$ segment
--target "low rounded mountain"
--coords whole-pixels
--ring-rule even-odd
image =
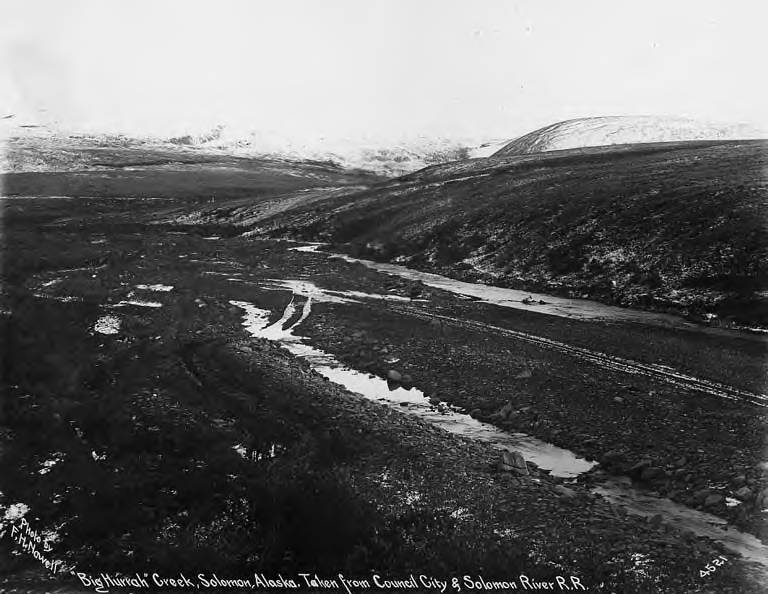
[[[747,124],[735,124],[709,123],[687,118],[650,116],[607,116],[574,119],[558,122],[531,132],[512,141],[491,156],[496,157],[506,157],[567,149],[624,144],[701,140],[729,140],[760,139],[768,137],[766,131]]]

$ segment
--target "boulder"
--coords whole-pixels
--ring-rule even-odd
[[[735,497],[741,501],[748,501],[752,498],[753,494],[750,488],[746,486],[743,486],[734,493]]]
[[[399,371],[393,370],[389,370],[387,375],[387,379],[393,382],[401,382],[403,378]]]
[[[562,485],[558,485],[554,487],[554,491],[560,495],[564,499],[568,499],[572,498],[576,496],[576,491]]]
[[[709,508],[710,507],[714,507],[724,502],[724,498],[722,494],[714,493],[716,494],[709,495],[704,501],[704,506]]]
[[[415,299],[422,295],[423,290],[423,286],[419,283],[415,283],[408,288],[408,294],[411,299]]]
[[[514,409],[511,403],[506,403],[500,410],[499,408],[498,415],[499,417],[505,419],[509,417],[514,411]]]
[[[706,488],[693,492],[693,499],[697,502],[705,501],[704,500],[711,495],[711,491]]]
[[[647,459],[644,459],[634,465],[628,470],[627,474],[633,477],[639,478],[645,469],[651,466],[651,461]]]
[[[529,473],[524,457],[520,452],[514,451],[503,451],[498,465],[501,472],[514,472],[523,475],[528,475]]]
[[[524,379],[531,378],[532,376],[532,370],[528,368],[523,368],[518,374],[514,376],[516,380],[517,379]]]
[[[517,427],[517,413],[513,412],[505,419],[500,421],[499,425],[503,427],[512,429]]]

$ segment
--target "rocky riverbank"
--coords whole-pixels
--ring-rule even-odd
[[[418,387],[428,396],[462,408],[476,418],[508,431],[522,431],[601,463],[598,468],[581,480],[592,482],[610,474],[624,475],[639,487],[681,503],[719,515],[743,529],[766,538],[764,515],[768,482],[768,470],[762,457],[766,416],[762,410],[687,391],[646,377],[618,373],[574,361],[566,356],[477,329],[429,317],[429,313],[466,314],[470,308],[454,297],[422,289],[420,294],[428,299],[405,307],[395,303],[374,309],[343,306],[326,315],[321,311],[307,322],[300,332],[350,366]],[[413,293],[413,284],[390,280],[390,286],[368,288],[408,296]],[[485,319],[476,307],[472,319]],[[490,322],[499,319],[487,311]]]
[[[356,496],[373,503],[388,523],[405,521],[420,553],[447,571],[478,575],[478,567],[484,567],[483,578],[500,579],[521,573],[536,576],[575,575],[593,591],[692,591],[748,591],[751,586],[741,580],[750,573],[737,561],[714,582],[703,583],[697,576],[699,567],[723,552],[721,548],[651,521],[629,516],[578,486],[564,487],[514,454],[503,455],[489,447],[457,437],[411,417],[344,391],[271,343],[254,340],[239,340],[194,354],[193,361],[204,361],[209,374],[199,375],[204,383],[223,381],[225,372],[235,367],[256,372],[267,389],[271,385],[292,393],[289,401],[272,397],[269,390],[262,391],[266,401],[285,423],[302,426],[317,453],[329,448],[347,454],[336,458],[332,464],[343,468],[355,490]],[[378,567],[385,566],[382,559],[369,560]],[[249,373],[236,380],[247,385]],[[435,530],[448,530],[437,540]],[[739,578],[733,572],[744,571]]]

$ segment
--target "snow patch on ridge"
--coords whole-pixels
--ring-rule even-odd
[[[560,122],[539,129],[513,140],[491,156],[502,157],[576,148],[626,144],[702,140],[736,140],[768,138],[768,131],[744,123],[716,123],[678,117],[646,116],[610,116],[574,119]]]

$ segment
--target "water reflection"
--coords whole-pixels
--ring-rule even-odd
[[[229,303],[245,310],[244,327],[254,336],[275,341],[296,356],[306,360],[317,372],[351,391],[417,416],[450,432],[490,444],[499,449],[520,451],[524,457],[555,476],[572,478],[592,468],[594,464],[576,456],[573,452],[555,446],[521,433],[506,433],[489,424],[483,423],[443,403],[434,406],[420,390],[393,386],[383,379],[347,368],[328,353],[302,342],[293,332],[308,315],[311,310],[312,297],[307,297],[302,308],[302,314],[298,321],[286,328],[286,324],[294,315],[296,308],[294,296],[286,307],[281,318],[272,324],[266,324],[270,313],[246,302],[234,301]]]

